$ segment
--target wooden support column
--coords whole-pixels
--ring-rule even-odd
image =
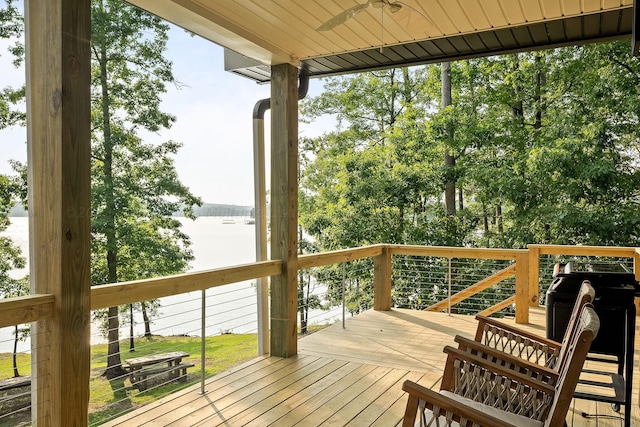
[[[640,281],[640,248],[635,248],[633,256],[633,265],[635,280]],[[636,297],[634,300],[636,308],[636,316],[640,316],[640,297]]]
[[[539,267],[540,251],[539,247],[535,246],[528,246],[529,257],[529,261],[528,265],[529,271],[529,306],[534,307],[538,307],[540,302],[539,295]]]
[[[271,73],[271,259],[282,259],[284,263],[282,274],[271,278],[271,352],[272,356],[289,357],[297,355],[297,331],[298,293],[297,285],[298,211],[298,69],[290,64],[272,65]]]
[[[516,315],[515,317],[516,323],[525,324],[529,322],[529,253],[524,253],[516,255],[516,276],[515,280],[516,292]]]
[[[25,0],[27,87],[29,212],[30,236],[30,276],[32,293],[51,294],[55,297],[52,318],[32,324],[32,421],[34,426],[86,426],[88,422],[90,359],[90,81],[90,0]]]
[[[382,250],[382,253],[374,258],[374,310],[387,311],[391,309],[391,285],[392,259],[390,247],[385,246]]]

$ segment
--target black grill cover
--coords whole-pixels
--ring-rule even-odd
[[[558,341],[562,340],[581,285],[584,280],[589,280],[595,291],[594,308],[600,319],[600,332],[596,337],[591,346],[591,352],[619,356],[624,356],[629,316],[635,316],[634,296],[640,295],[640,286],[633,273],[629,272],[621,265],[601,265],[569,263],[564,267],[564,271],[556,275],[546,294],[547,337]]]

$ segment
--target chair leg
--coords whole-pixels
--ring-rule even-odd
[[[415,424],[416,417],[419,405],[419,398],[415,397],[416,396],[409,395],[404,417],[403,427],[413,427]]]

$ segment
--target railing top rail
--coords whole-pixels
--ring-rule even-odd
[[[51,317],[53,313],[53,307],[55,300],[54,294],[35,294],[25,296],[2,299],[0,301],[0,327],[13,326],[17,324],[27,323]]]
[[[460,258],[491,259],[514,259],[519,255],[527,253],[527,249],[507,249],[485,248],[464,248],[456,247],[434,246],[400,245],[386,245],[390,250],[392,255],[403,255],[430,256]]]
[[[326,252],[303,255],[298,256],[298,270],[306,269],[319,266],[328,265],[376,256],[381,254],[384,246],[380,244],[378,245],[373,245],[356,248],[351,248]]]
[[[248,280],[280,274],[284,263],[280,260],[273,260],[209,270],[128,282],[95,286],[92,289],[91,309],[94,310],[134,302],[142,301],[190,292]]]
[[[123,304],[157,298],[210,288],[257,278],[277,275],[282,272],[283,264],[282,260],[272,260],[197,272],[186,273],[172,276],[97,286],[91,289],[92,310]],[[458,258],[497,259],[513,259],[529,250],[515,249],[471,248],[424,246],[391,244],[380,244],[355,248],[351,248],[315,254],[301,255],[298,259],[298,270],[344,262],[381,255],[384,248],[388,249],[392,255],[432,256]],[[31,295],[27,296],[0,300],[0,327],[35,321],[48,318],[52,315],[55,299],[53,295]],[[640,259],[640,247],[575,246],[532,244],[527,246],[540,254],[557,255],[630,257]]]
[[[527,246],[531,249],[536,249],[541,255],[563,255],[586,256],[601,256],[624,257],[633,257],[637,249],[633,247],[619,247],[597,246],[578,246],[556,245],[531,244]]]

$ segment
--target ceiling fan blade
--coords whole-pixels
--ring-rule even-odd
[[[393,3],[389,3],[389,7],[391,12],[394,13],[400,11],[403,7],[407,8],[421,16],[422,18],[428,22],[428,23],[433,25],[433,22],[423,13],[419,10],[409,4],[405,3],[401,1],[397,1]],[[406,9],[402,10],[406,12]],[[397,8],[394,6],[398,6]]]
[[[369,2],[357,5],[340,13],[324,23],[316,29],[319,31],[328,31],[344,23],[355,16],[360,12],[365,9],[369,6]]]
[[[399,2],[393,2],[395,3],[388,2],[387,1],[386,6],[391,13],[395,13],[402,9],[403,3]]]

